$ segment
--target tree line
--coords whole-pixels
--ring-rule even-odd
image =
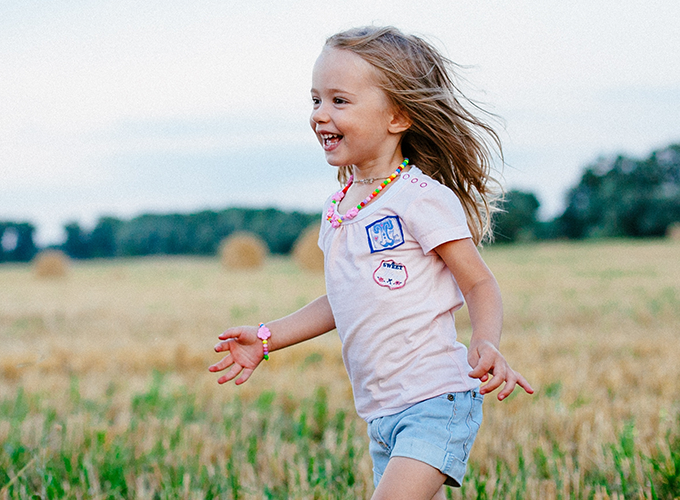
[[[562,238],[573,239],[615,237],[662,237],[671,225],[680,223],[680,143],[653,152],[646,159],[634,159],[622,155],[599,159],[586,167],[577,185],[567,192],[565,212],[550,221],[538,221],[539,200],[533,193],[515,190],[506,193],[502,211],[496,216],[494,231],[496,243]],[[300,234],[311,224],[320,221],[320,214],[274,209],[229,208],[219,211],[207,210],[190,214],[146,214],[127,220],[103,216],[90,231],[76,222],[65,225],[65,240],[57,247],[73,258],[81,259],[155,255],[214,255],[222,240],[235,232],[247,231],[260,236],[273,254],[288,254]],[[34,243],[35,226],[27,222],[0,222],[0,262],[29,262],[39,250]]]
[[[672,224],[680,224],[680,143],[653,152],[646,159],[635,159],[621,155],[599,159],[586,167],[577,185],[569,190],[566,197],[566,208],[562,214],[550,221],[544,222],[537,220],[539,202],[534,194],[520,191],[510,191],[505,198],[505,210],[496,218],[495,239],[498,243],[527,240],[565,238],[569,239],[631,237],[636,238],[665,236]]]
[[[65,225],[66,238],[62,248],[72,258],[102,258],[156,255],[214,255],[223,239],[236,232],[245,231],[258,235],[266,244],[270,252],[277,254],[288,254],[300,234],[312,223],[318,221],[320,215],[296,211],[288,212],[272,208],[263,209],[245,208],[230,208],[220,211],[207,210],[190,214],[146,214],[128,220],[106,217],[101,218],[89,233],[76,222]]]

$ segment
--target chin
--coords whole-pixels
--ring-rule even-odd
[[[349,164],[341,161],[332,157],[326,156],[326,160],[328,164],[335,167],[339,167],[344,166]]]

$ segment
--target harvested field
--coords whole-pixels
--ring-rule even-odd
[[[262,269],[225,271],[218,259],[181,258],[72,262],[67,280],[40,280],[28,265],[1,265],[0,273],[0,498],[60,497],[81,498],[362,498],[371,496],[372,480],[364,424],[356,415],[336,333],[273,354],[244,386],[218,386],[206,367],[219,358],[212,350],[219,333],[229,326],[266,321],[291,312],[324,292],[323,275],[301,271],[293,260],[269,257]],[[448,491],[453,498],[654,498],[674,498],[680,486],[680,399],[677,394],[680,364],[680,246],[676,240],[561,243],[489,247],[482,252],[503,289],[506,313],[502,352],[538,389],[535,395],[516,394],[501,403],[487,396],[484,422],[471,456],[469,474],[462,489]],[[461,338],[469,339],[469,322],[462,310],[458,321]]]

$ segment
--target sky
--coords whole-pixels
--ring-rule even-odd
[[[391,25],[426,38],[462,68],[464,93],[501,118],[496,125],[503,142],[505,162],[502,173],[504,188],[535,192],[541,204],[540,216],[546,219],[561,214],[568,189],[576,185],[584,168],[601,157],[622,154],[641,158],[680,139],[679,1],[625,2],[605,0],[466,1],[461,0],[329,1],[132,0],[100,1],[1,0],[0,5],[0,220],[32,222],[37,228],[36,241],[43,246],[64,239],[63,225],[73,221],[88,229],[102,216],[129,218],[142,213],[192,212],[233,206],[274,207],[320,212],[322,203],[337,186],[334,167],[327,165],[309,126],[311,70],[327,36],[356,25]]]

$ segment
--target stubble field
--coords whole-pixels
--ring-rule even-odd
[[[206,368],[220,357],[211,350],[219,333],[229,326],[266,321],[291,312],[324,292],[323,275],[302,271],[290,259],[272,258],[258,271],[225,271],[216,259],[168,258],[73,263],[65,279],[39,279],[27,265],[0,265],[0,498],[261,498],[350,499],[370,497],[373,487],[364,423],[356,415],[336,333],[273,354],[243,387],[219,386]],[[536,387],[536,395],[516,394],[502,403],[487,396],[483,426],[471,455],[469,473],[461,490],[448,490],[451,498],[674,498],[680,494],[680,243],[671,241],[617,242],[559,243],[487,248],[482,252],[503,290],[506,310],[502,352]],[[464,309],[458,316],[459,335],[466,342],[470,334]]]

